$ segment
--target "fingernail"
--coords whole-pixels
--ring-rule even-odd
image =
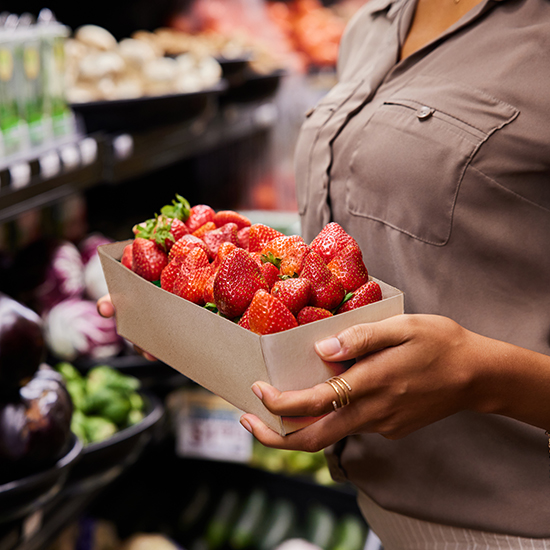
[[[252,428],[247,419],[241,418],[240,421],[241,425],[250,433],[252,433]]]
[[[263,395],[261,390],[259,386],[257,384],[253,384],[251,388],[254,394],[261,400],[263,399]]]
[[[324,356],[331,356],[337,354],[341,349],[341,345],[339,340],[335,336],[327,339],[320,341],[316,343],[317,350]]]

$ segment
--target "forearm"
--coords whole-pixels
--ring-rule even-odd
[[[475,357],[476,371],[474,389],[473,409],[479,412],[499,414],[513,418],[544,429],[550,429],[550,356],[539,353],[507,343],[475,335],[476,345]]]

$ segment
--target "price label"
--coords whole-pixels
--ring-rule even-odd
[[[176,451],[179,456],[248,463],[252,457],[252,435],[241,426],[239,419],[243,413],[220,397],[201,389],[183,390],[179,396],[176,412]]]

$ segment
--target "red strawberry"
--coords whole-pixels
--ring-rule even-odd
[[[213,221],[215,214],[215,212],[209,205],[200,204],[192,207],[189,212],[189,216],[185,223],[190,233],[192,233],[207,222],[209,221]]]
[[[266,280],[268,284],[269,290],[271,290],[274,284],[281,280],[279,277],[280,273],[279,269],[273,264],[269,262],[261,263],[260,269],[262,274]]]
[[[159,280],[162,271],[168,262],[168,257],[166,253],[158,247],[154,241],[147,239],[136,237],[133,242],[132,249],[133,259],[132,268],[134,272],[149,281],[155,281]]]
[[[133,257],[132,248],[132,244],[128,244],[124,249],[121,259],[122,266],[123,265],[131,270],[132,270],[132,255]]]
[[[235,223],[240,230],[245,227],[249,227],[251,223],[249,219],[243,215],[231,210],[223,210],[216,213],[213,220],[218,228],[228,223]]]
[[[303,266],[304,260],[309,248],[301,236],[295,235],[291,236],[284,236],[278,237],[270,241],[261,251],[262,255],[265,256],[264,261],[269,261],[279,267],[282,276],[294,277],[300,274]]]
[[[334,316],[333,315],[332,312],[326,309],[310,306],[306,306],[298,313],[297,318],[298,324],[301,325]]]
[[[207,255],[203,249],[199,248],[193,248],[185,258],[181,265],[180,272],[173,285],[173,292],[179,296],[194,303],[204,305],[204,291],[207,283],[212,274],[212,270]]]
[[[220,313],[228,318],[232,318],[242,315],[249,305],[257,290],[262,289],[267,291],[268,285],[261,273],[258,265],[248,252],[240,248],[235,248],[221,263],[214,281],[214,301]]]
[[[271,227],[259,223],[251,225],[249,232],[249,252],[260,252],[269,242],[278,237],[284,236],[284,234]]]
[[[236,246],[237,244],[237,231],[238,233],[237,225],[233,223],[228,223],[219,228],[208,232],[203,235],[202,239],[208,247],[210,251],[209,255],[212,260],[215,257],[218,251],[220,245],[224,242],[230,242]]]
[[[304,278],[292,278],[276,282],[271,291],[272,295],[280,299],[283,304],[296,316],[300,310],[307,306],[310,300],[312,289],[310,281]]]
[[[215,276],[215,272],[213,272],[206,283],[204,290],[203,296],[203,300],[205,304],[212,303],[214,303],[214,297],[213,292]]]
[[[207,222],[201,226],[195,231],[192,234],[197,237],[201,238],[209,231],[215,230],[217,227],[213,221],[208,221],[210,222]]]
[[[356,290],[351,298],[347,301],[337,310],[337,314],[352,310],[362,306],[382,300],[382,292],[380,286],[375,281],[371,280]]]
[[[212,263],[212,267],[215,271],[217,269],[225,257],[237,247],[234,243],[230,242],[224,242],[219,245],[217,255]]]
[[[281,301],[264,290],[258,290],[254,296],[249,308],[248,319],[249,326],[251,331],[261,335],[276,333],[296,327],[298,324],[295,318],[291,312]]]
[[[133,230],[137,237],[154,240],[161,249],[168,253],[173,244],[183,236],[189,233],[184,222],[178,219],[165,217],[161,215],[135,226]]]
[[[199,238],[192,235],[185,235],[175,243],[172,247],[169,253],[169,260],[171,260],[178,256],[184,256],[188,254],[191,249],[199,247],[203,249],[207,254],[210,252],[203,240]]]
[[[338,277],[347,292],[353,292],[368,281],[368,272],[363,260],[362,253],[359,247],[354,245],[349,245],[330,261],[327,265],[331,272]]]
[[[178,276],[180,272],[182,263],[186,256],[177,256],[172,260],[170,261],[162,271],[160,278],[161,288],[171,293],[173,290],[174,283]]]
[[[248,330],[250,330],[249,318],[250,310],[250,306],[244,313],[238,322],[238,325]]]
[[[237,241],[237,245],[241,248],[245,248],[243,249],[249,250],[249,240],[250,226],[246,226],[248,227],[243,227],[242,229],[238,230]]]
[[[310,305],[331,310],[337,307],[341,303],[345,296],[345,291],[343,285],[339,280],[328,268],[319,254],[314,251],[310,251],[305,258],[302,271],[299,277],[307,279],[311,282],[312,290]]]
[[[313,240],[310,245],[311,249],[318,253],[324,261],[327,264],[340,252],[348,245],[354,245],[359,247],[356,241],[338,224],[333,221],[325,226],[317,236]]]

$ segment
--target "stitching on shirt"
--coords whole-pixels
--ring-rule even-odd
[[[510,189],[497,181],[493,178],[488,175],[475,166],[471,165],[470,168],[485,178],[490,181],[500,189],[512,195],[518,199],[525,202],[546,212],[550,213],[550,209],[543,206],[529,199]]]

